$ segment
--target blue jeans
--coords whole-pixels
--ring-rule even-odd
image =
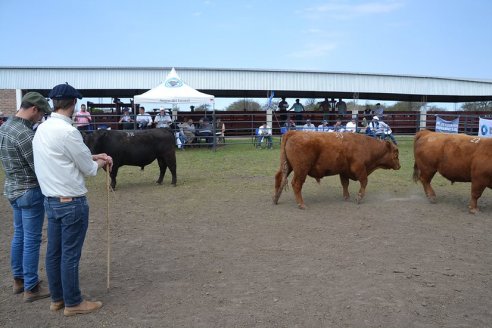
[[[11,267],[14,278],[24,279],[24,290],[32,290],[39,282],[38,272],[40,247],[42,236],[42,229],[45,211],[43,205],[44,197],[39,187],[25,191],[23,195],[10,202],[13,209],[13,218],[14,232],[11,245]]]
[[[52,301],[57,302],[63,300],[66,307],[76,306],[82,302],[82,298],[79,286],[79,264],[81,256],[83,244],[88,226],[89,208],[86,197],[76,197],[67,202],[61,202],[59,198],[51,197],[47,197],[45,201],[45,206],[48,219],[48,242],[46,258],[46,269]]]

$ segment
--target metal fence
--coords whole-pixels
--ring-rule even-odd
[[[254,111],[250,112],[240,111],[204,111],[200,112],[173,112],[173,121],[180,122],[191,119],[197,128],[200,119],[207,118],[213,127],[213,135],[209,142],[204,142],[203,138],[198,137],[196,141],[197,145],[217,146],[222,144],[239,143],[255,143],[259,126],[266,122],[272,129],[274,144],[279,142],[282,133],[285,120],[294,119],[294,113],[290,112],[281,116],[279,112],[265,111]],[[397,112],[385,112],[381,119],[391,127],[394,135],[412,135],[422,129],[435,130],[437,115],[445,120],[452,120],[459,117],[458,133],[463,133],[477,136],[479,127],[479,118],[492,118],[492,112],[435,111],[424,113],[417,111],[399,111]],[[334,125],[336,120],[341,119],[343,126],[354,117],[360,133],[364,132],[364,122],[372,120],[372,114],[365,117],[363,112],[344,115],[337,115],[333,113],[326,115],[321,112],[302,112],[302,119],[297,126],[303,125],[308,118],[317,127],[326,118],[330,126]],[[118,123],[120,117],[112,113],[107,114],[92,114],[92,129],[108,128],[115,129],[122,129],[122,124]],[[222,123],[225,127],[225,133],[221,136],[221,129]],[[133,123],[133,129],[137,129],[137,124]],[[156,113],[150,113],[153,119]]]

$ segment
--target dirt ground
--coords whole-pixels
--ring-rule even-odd
[[[297,209],[291,189],[283,193],[278,205],[272,205],[273,175],[238,175],[220,178],[212,185],[204,183],[213,178],[202,175],[178,178],[178,186],[173,188],[167,175],[163,186],[152,184],[148,169],[142,173],[136,168],[121,168],[120,177],[127,175],[132,182],[119,182],[118,189],[110,195],[111,247],[111,289],[106,288],[107,258],[107,200],[102,173],[89,184],[90,224],[80,268],[81,288],[86,298],[100,300],[105,304],[98,313],[65,318],[62,312],[50,313],[48,299],[25,305],[21,296],[12,296],[9,263],[9,246],[12,227],[10,207],[3,196],[0,201],[0,327],[369,327],[492,327],[492,191],[487,190],[479,203],[482,212],[475,216],[468,214],[469,184],[437,186],[438,204],[431,204],[424,198],[421,186],[412,184],[373,189],[370,176],[367,196],[361,204],[342,200],[338,177],[324,178],[319,186],[309,178],[303,190],[307,207],[304,211]],[[41,275],[45,280],[44,255],[46,244],[45,239],[42,246]],[[350,192],[354,195],[358,185],[351,182]]]

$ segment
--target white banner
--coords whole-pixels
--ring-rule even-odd
[[[436,116],[436,124],[435,131],[437,132],[454,133],[458,133],[459,119],[459,117],[451,121],[444,120],[438,116]]]
[[[479,118],[479,125],[478,136],[485,137],[492,137],[492,120],[488,119]]]

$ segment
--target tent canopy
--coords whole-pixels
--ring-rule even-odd
[[[140,95],[134,96],[134,103],[169,103],[173,104],[186,103],[213,103],[214,99],[214,96],[197,91],[183,82],[177,74],[173,67],[171,71],[167,76],[164,82],[152,89]]]

